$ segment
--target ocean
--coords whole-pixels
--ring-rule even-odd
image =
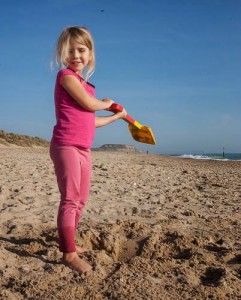
[[[207,153],[203,154],[186,154],[172,155],[174,156],[184,158],[199,159],[214,160],[218,160],[227,161],[232,160],[241,161],[241,153]]]

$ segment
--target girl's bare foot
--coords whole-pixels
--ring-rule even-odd
[[[71,269],[76,271],[80,273],[84,273],[88,272],[92,270],[92,267],[86,262],[77,255],[77,252],[72,252],[74,253],[64,253],[63,256],[63,264]]]

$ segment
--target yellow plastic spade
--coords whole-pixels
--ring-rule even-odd
[[[122,119],[124,120],[129,124],[128,127],[131,134],[133,138],[134,139],[139,142],[150,144],[156,144],[155,138],[151,128],[147,126],[141,124],[128,115],[127,115]],[[117,112],[121,112],[123,109],[124,108],[120,105],[115,103],[111,105],[111,106],[108,110],[116,113]]]

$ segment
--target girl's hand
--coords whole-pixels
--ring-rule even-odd
[[[120,112],[115,113],[115,116],[119,118],[117,119],[123,119],[127,114],[127,112],[124,107],[123,110]]]

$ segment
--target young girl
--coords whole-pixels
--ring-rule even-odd
[[[60,70],[57,75],[54,95],[55,99],[56,124],[53,131],[50,149],[50,156],[53,161],[59,189],[61,197],[58,214],[57,223],[59,238],[59,248],[63,255],[63,263],[70,268],[79,272],[87,272],[91,270],[91,266],[77,255],[82,253],[86,250],[75,245],[75,234],[81,214],[86,203],[89,194],[91,170],[91,158],[90,151],[95,132],[95,128],[103,126],[122,118],[127,114],[125,110],[121,112],[109,116],[101,117],[95,116],[95,111],[104,110],[108,109],[114,101],[109,99],[98,100],[95,96],[95,87],[87,81],[93,72],[95,65],[95,56],[93,40],[89,31],[84,27],[68,27],[60,35],[57,43],[56,52],[56,60],[60,67]]]

